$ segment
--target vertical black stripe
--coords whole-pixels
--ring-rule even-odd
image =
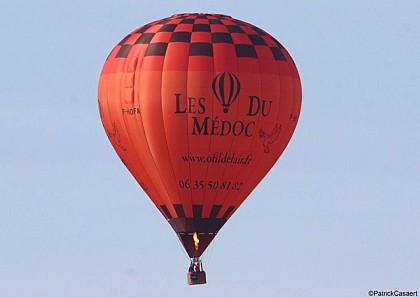
[[[219,84],[219,88],[221,99],[222,104],[226,104],[225,102],[224,85],[224,80],[226,72],[224,72],[220,75]]]
[[[234,87],[235,89],[233,77],[231,73],[228,73],[230,86],[229,95],[229,99],[228,104],[230,105],[233,101],[234,99],[233,97]]]
[[[167,218],[167,219],[171,219],[172,217],[166,205],[160,205],[160,207],[163,211],[165,214]]]
[[[235,79],[237,84],[235,98],[234,96],[235,100],[238,96],[240,91],[241,85],[239,79],[234,75],[233,75]]]
[[[220,100],[219,95],[218,95],[216,87],[217,81],[218,79],[221,74],[217,75],[213,80],[212,85],[213,92],[216,97],[218,100],[219,102]]]
[[[207,230],[207,220],[202,218],[202,213],[203,205],[193,205],[193,214],[194,226],[195,226],[194,230],[197,231],[203,231]]]
[[[175,204],[173,205],[176,212],[179,218],[185,218],[185,215],[182,204]]]
[[[203,205],[194,205],[192,206],[193,208],[193,217],[196,218],[201,218],[202,214]]]
[[[210,215],[210,218],[216,218],[222,206],[223,205],[214,205],[212,208]]]
[[[229,206],[229,207],[224,214],[222,218],[224,219],[228,219],[227,218],[232,211],[235,207],[233,206]]]

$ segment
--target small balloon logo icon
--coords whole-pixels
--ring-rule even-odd
[[[232,73],[228,72],[224,72],[217,75],[212,82],[212,86],[213,92],[217,99],[222,105],[224,113],[228,113],[229,108],[233,102],[237,99],[240,91],[240,83],[238,78]]]

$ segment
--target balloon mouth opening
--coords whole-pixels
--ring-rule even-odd
[[[225,14],[211,13],[181,13],[179,14],[175,14],[170,17],[174,17],[191,16],[209,16],[218,17],[233,18],[230,16]]]

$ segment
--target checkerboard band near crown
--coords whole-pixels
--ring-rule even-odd
[[[122,39],[109,55],[107,59],[123,58],[127,58],[131,51],[139,47],[145,48],[145,56],[165,56],[169,44],[174,43],[188,43],[190,47],[189,56],[213,56],[213,44],[229,44],[234,45],[236,56],[238,58],[261,58],[263,51],[258,51],[258,49],[264,48],[268,49],[275,61],[288,59],[284,53],[285,49],[276,39],[263,30],[255,26],[245,22],[237,20],[225,15],[213,14],[180,14],[147,24],[137,29]],[[201,39],[203,41],[193,41]]]

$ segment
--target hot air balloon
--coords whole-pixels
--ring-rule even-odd
[[[119,157],[173,229],[191,259],[188,284],[206,283],[200,257],[223,226],[277,161],[289,142],[297,124],[301,105],[301,86],[297,69],[289,53],[276,39],[263,30],[249,23],[222,14],[184,13],[152,22],[133,31],[120,41],[113,49],[106,60],[99,79],[98,100],[100,115],[106,134]]]

